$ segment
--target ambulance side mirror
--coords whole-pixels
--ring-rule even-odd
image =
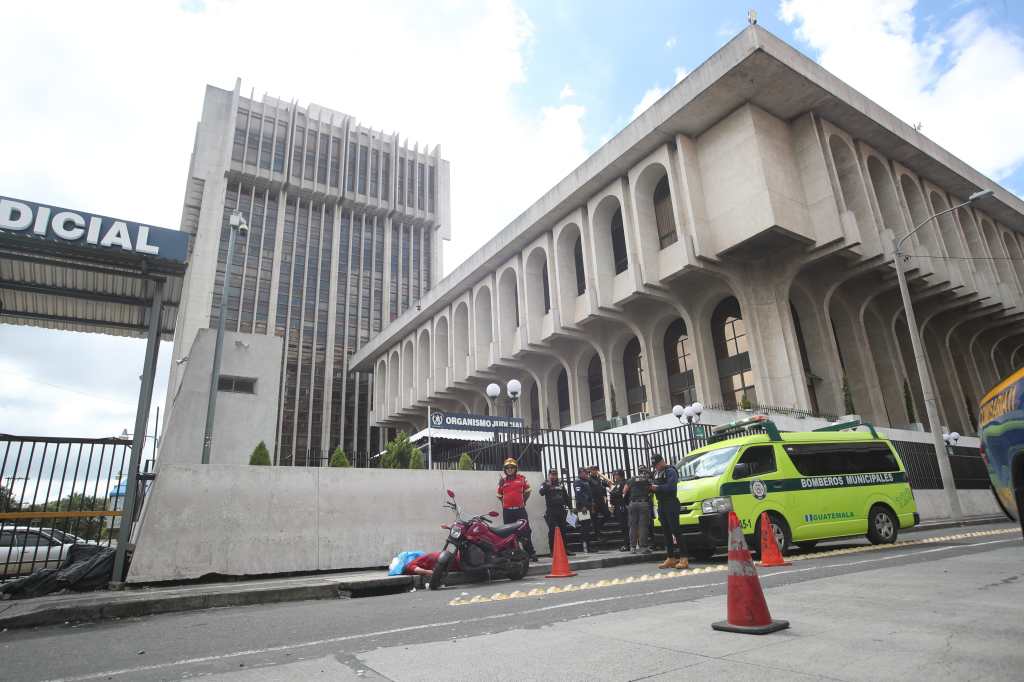
[[[748,477],[752,474],[750,464],[748,463],[738,463],[734,466],[733,475],[733,479],[739,479]]]

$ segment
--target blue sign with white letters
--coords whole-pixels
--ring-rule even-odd
[[[189,235],[182,232],[23,200],[0,196],[0,234],[16,234],[53,241],[80,245],[89,248],[130,253],[184,263],[188,255]]]

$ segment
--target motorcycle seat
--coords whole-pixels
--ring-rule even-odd
[[[515,534],[520,529],[521,525],[519,522],[514,522],[509,524],[495,525],[490,527],[491,532],[492,532],[500,537],[506,537]]]

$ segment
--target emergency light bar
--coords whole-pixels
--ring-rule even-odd
[[[840,423],[834,424],[816,429],[814,429],[814,432],[828,432],[843,431],[849,429],[855,429],[860,426],[866,426],[871,434],[873,438],[879,438],[874,426],[870,423],[858,419]]]
[[[737,420],[712,428],[712,435],[722,437],[732,433],[739,433],[754,427],[760,426],[764,428],[771,440],[776,441],[782,440],[775,424],[764,415],[757,415],[740,420]]]

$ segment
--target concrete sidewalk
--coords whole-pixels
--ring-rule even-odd
[[[377,570],[267,579],[170,586],[130,587],[121,591],[69,592],[22,600],[0,601],[0,629],[24,628],[74,622],[122,618],[201,609],[317,599],[333,599],[402,592],[423,586],[422,578],[410,576],[387,576],[386,568]],[[641,555],[607,551],[597,554],[577,554],[570,559],[573,570],[587,570],[641,562],[645,563],[664,558],[664,552]],[[550,573],[551,561],[547,558],[530,565],[528,577]],[[464,574],[452,573],[446,582],[449,586],[470,582]]]

